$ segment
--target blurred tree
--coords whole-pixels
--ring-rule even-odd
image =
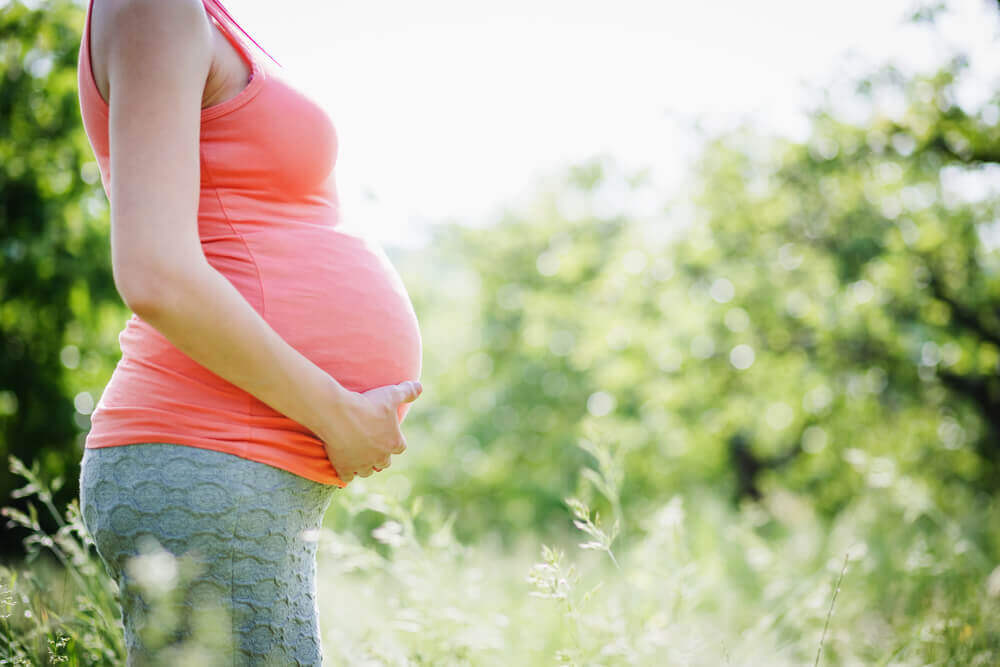
[[[994,494],[1000,487],[1000,365],[1000,257],[997,230],[997,191],[990,188],[999,155],[998,98],[973,111],[958,106],[954,90],[968,62],[960,56],[935,75],[907,78],[890,66],[859,83],[858,90],[867,101],[894,92],[907,101],[905,111],[891,117],[872,105],[870,121],[862,126],[847,124],[826,110],[816,113],[811,137],[804,145],[772,143],[761,158],[760,143],[745,133],[714,144],[704,156],[698,201],[705,216],[698,229],[676,249],[686,274],[726,309],[716,308],[714,333],[724,353],[706,361],[716,381],[707,385],[732,401],[755,396],[758,407],[721,428],[725,431],[750,429],[752,445],[734,449],[732,459],[743,474],[773,467],[760,464],[777,454],[787,464],[803,451],[818,454],[798,463],[796,476],[811,491],[845,503],[855,484],[888,485],[899,471],[968,484]],[[845,458],[859,475],[843,475],[839,468]],[[758,487],[754,473],[742,486],[753,495]]]
[[[640,508],[687,487],[706,486],[739,499],[764,497],[777,484],[807,493],[820,508],[833,513],[866,488],[909,488],[915,499],[927,488],[958,503],[968,489],[995,493],[998,487],[1000,307],[996,175],[999,106],[996,97],[976,109],[961,107],[955,94],[969,63],[959,55],[933,75],[909,78],[890,66],[858,82],[848,97],[871,108],[863,120],[848,122],[830,103],[814,112],[810,136],[801,142],[774,139],[743,128],[710,140],[692,172],[690,201],[662,202],[645,172],[626,173],[607,158],[583,163],[543,190],[527,210],[506,212],[489,228],[438,225],[429,247],[392,254],[415,301],[425,343],[425,397],[407,420],[408,441],[439,445],[408,449],[407,484],[462,510],[457,527],[461,537],[494,530],[505,537],[566,520],[563,497],[615,491],[620,463],[629,482],[621,488],[621,507]],[[35,9],[10,1],[0,9],[0,225],[0,448],[67,480],[58,503],[73,497],[87,419],[119,355],[117,335],[128,314],[115,290],[110,269],[107,202],[80,119],[75,77],[83,11],[69,0],[52,0]],[[611,447],[612,461],[599,459],[586,444],[598,440]],[[886,113],[878,102],[887,96],[903,100],[902,111]],[[0,470],[0,495],[7,498],[12,480]],[[916,18],[932,23],[943,9],[931,9]]]
[[[1000,229],[996,188],[1000,101],[995,95],[974,110],[955,101],[969,62],[959,53],[933,74],[909,77],[890,65],[850,85],[850,102],[867,110],[848,123],[830,95],[812,114],[809,138],[799,142],[759,135],[746,126],[710,139],[693,169],[688,201],[664,202],[659,214],[635,215],[632,204],[651,197],[641,173],[624,175],[609,159],[580,165],[523,211],[506,213],[493,227],[440,230],[432,245],[433,266],[444,267],[481,296],[431,306],[421,318],[446,322],[437,330],[448,350],[432,351],[426,369],[446,369],[428,379],[438,402],[413,420],[427,429],[429,441],[450,443],[424,458],[416,490],[448,495],[463,507],[462,531],[544,525],[565,513],[559,499],[576,490],[578,466],[600,464],[575,445],[597,433],[618,451],[630,482],[622,491],[622,505],[641,504],[686,487],[708,485],[738,498],[760,498],[775,484],[807,493],[825,512],[834,513],[867,488],[936,492],[947,507],[978,491],[1000,491],[1000,444]],[[886,111],[886,99],[901,101],[901,111]],[[475,335],[455,333],[478,321]]]
[[[89,426],[89,414],[116,355],[116,332],[127,315],[116,292],[110,270],[106,199],[100,187],[98,170],[82,127],[77,94],[77,59],[83,16],[80,6],[67,0],[53,0],[41,3],[6,2],[0,11],[0,226],[0,451],[0,496],[6,501],[14,483],[7,466],[8,453],[37,464],[51,478],[62,476],[66,483],[56,499],[60,506],[75,496],[82,439]],[[15,548],[20,540],[3,539],[4,548]]]

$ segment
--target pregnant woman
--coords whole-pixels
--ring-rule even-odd
[[[115,285],[133,314],[118,337],[122,355],[92,417],[82,461],[80,508],[102,559],[119,586],[129,665],[156,660],[148,643],[151,606],[128,563],[151,538],[170,554],[195,557],[201,572],[185,594],[182,619],[209,603],[227,609],[229,662],[321,665],[315,577],[316,533],[334,490],[389,466],[391,456],[407,449],[399,426],[420,391],[421,341],[415,312],[397,272],[377,244],[342,229],[334,173],[338,136],[325,110],[264,62],[237,32],[247,35],[216,0],[89,0],[79,55],[78,84],[82,118],[111,207],[111,247]]]

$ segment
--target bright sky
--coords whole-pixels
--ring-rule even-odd
[[[953,0],[943,43],[931,39],[922,28],[904,27],[900,20],[914,5],[908,0],[761,0],[751,3],[734,0],[673,1],[667,0],[506,0],[502,2],[365,0],[322,2],[311,0],[223,0],[234,16],[284,67],[284,75],[329,110],[341,140],[336,174],[346,223],[364,229],[384,245],[419,245],[426,225],[451,219],[475,226],[492,220],[504,205],[518,207],[544,177],[558,177],[565,167],[602,153],[612,156],[628,172],[649,166],[657,192],[665,201],[678,186],[696,144],[679,119],[700,118],[709,128],[723,128],[750,114],[768,129],[800,137],[804,129],[801,111],[838,72],[865,72],[890,59],[910,68],[924,69],[941,60],[947,44],[970,46],[984,79],[963,92],[966,103],[977,104],[995,91],[1000,77],[1000,61],[994,53],[998,22],[996,3],[985,0]],[[850,49],[859,57],[844,59]]]

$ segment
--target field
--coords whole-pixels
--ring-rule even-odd
[[[983,507],[962,526],[926,504],[915,510],[920,494],[904,481],[862,500],[828,526],[818,521],[806,500],[779,493],[767,507],[780,521],[750,507],[735,512],[710,495],[672,498],[633,518],[636,534],[617,533],[577,498],[566,498],[566,523],[575,527],[548,540],[523,538],[507,550],[488,539],[470,546],[456,542],[449,519],[423,509],[420,498],[399,498],[354,482],[330,510],[340,518],[369,514],[382,523],[368,536],[324,528],[320,536],[319,589],[325,665],[354,665],[993,665],[1000,654],[1000,570],[976,543],[983,525],[997,525],[995,507]],[[89,545],[74,504],[69,506],[58,534],[35,533],[30,541],[40,556],[28,567],[2,570],[2,624],[7,664],[123,665],[124,655],[115,589]],[[166,551],[140,556],[152,599],[168,600],[184,579]],[[210,664],[215,625],[203,623],[204,634],[163,653],[163,664]],[[43,483],[22,468],[39,507],[50,509]],[[175,621],[165,603],[159,635],[165,638]]]

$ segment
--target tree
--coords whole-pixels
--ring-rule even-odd
[[[114,287],[110,267],[107,200],[100,187],[97,166],[83,130],[77,94],[77,61],[83,15],[80,7],[66,0],[53,0],[34,10],[19,2],[7,3],[0,13],[0,127],[4,128],[0,141],[0,260],[3,268],[0,274],[0,449],[4,462],[0,476],[0,496],[7,498],[14,482],[7,468],[7,453],[37,465],[51,478],[61,476],[66,482],[56,501],[63,504],[75,496],[82,446],[96,394],[115,357],[117,330],[127,317]],[[13,548],[17,540],[3,540],[4,547]]]
[[[455,302],[445,337],[461,322],[477,321],[478,335],[457,337],[437,362],[449,369],[434,385],[442,404],[427,416],[430,442],[454,443],[429,460],[420,488],[454,497],[469,515],[469,531],[493,521],[514,530],[531,520],[542,526],[576,484],[579,464],[597,464],[575,446],[595,424],[618,449],[628,477],[622,503],[642,503],[667,491],[704,486],[753,500],[780,486],[802,492],[831,515],[868,488],[888,489],[901,480],[937,491],[945,506],[957,508],[972,495],[1000,491],[997,450],[1000,439],[1000,289],[996,190],[974,197],[966,193],[996,178],[1000,110],[997,96],[979,110],[959,107],[955,92],[969,65],[960,53],[929,75],[907,76],[890,65],[852,84],[852,101],[869,109],[865,119],[848,123],[828,100],[813,112],[810,136],[802,143],[763,135],[746,126],[709,140],[692,172],[689,201],[664,202],[661,217],[643,221],[628,213],[627,203],[647,188],[640,173],[624,174],[608,159],[580,166],[522,211],[506,213],[492,228],[441,231],[431,247],[460,265],[451,272],[480,298]],[[902,113],[886,114],[876,101],[889,94],[906,101]],[[468,462],[456,484],[456,462]]]

